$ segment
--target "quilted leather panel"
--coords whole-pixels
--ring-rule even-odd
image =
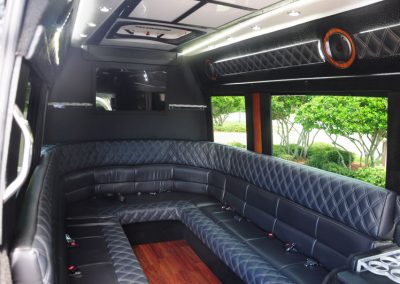
[[[391,229],[381,222],[386,201],[394,203],[394,194],[380,188],[352,179],[282,160],[223,145],[207,142],[179,141],[135,140],[133,141],[93,142],[56,147],[60,170],[64,173],[74,170],[103,166],[120,166],[144,164],[178,164],[214,170],[241,178],[261,188],[278,194],[317,212],[341,222],[352,228],[375,237],[385,237]],[[389,221],[390,217],[386,216],[385,219]]]
[[[357,55],[359,59],[372,58],[380,58],[392,56],[396,56],[400,55],[400,25],[392,27],[385,28],[373,31],[355,34],[353,35],[356,43]]]
[[[92,142],[77,144],[65,145],[61,147],[56,147],[56,151],[58,152],[60,169],[65,173],[78,169],[105,166],[149,164],[151,163],[164,164],[169,162],[172,158],[171,146],[173,145],[171,141],[164,141],[150,140],[148,141],[137,140],[133,141],[103,142]]]
[[[394,239],[397,244],[400,245],[400,197],[399,195],[396,199],[395,214],[395,232]]]
[[[247,283],[293,283],[287,277],[282,274],[269,263],[256,253],[247,245],[226,231],[205,215],[190,202],[180,201],[176,202],[161,202],[150,204],[140,204],[133,206],[121,205],[100,209],[99,214],[103,214],[117,217],[122,224],[127,224],[139,222],[144,222],[164,220],[180,220],[196,235],[228,266]]]
[[[196,208],[182,210],[182,222],[195,234],[227,265],[246,283],[293,283],[286,276],[281,273],[259,255],[253,251],[250,247],[231,234],[226,231],[205,215]]]
[[[217,62],[212,64],[216,72],[216,76],[222,76],[240,74],[250,72],[275,69],[319,63],[323,63],[323,60],[319,54],[318,47],[318,42],[314,41],[285,48],[258,52],[253,55]]]
[[[108,251],[113,264],[115,273],[120,284],[137,284],[148,283],[147,279],[141,267],[139,262],[133,253],[131,246],[121,226],[117,222],[112,225],[106,225],[102,227],[102,229],[107,245]]]
[[[55,246],[54,241],[58,207],[55,188],[58,176],[77,170],[107,166],[129,166],[143,164],[178,164],[209,169],[239,177],[265,190],[276,193],[306,207],[338,221],[352,228],[376,238],[385,237],[391,230],[390,223],[392,208],[389,203],[394,202],[394,194],[382,189],[361,182],[274,158],[256,154],[226,146],[205,142],[165,141],[117,141],[113,142],[95,142],[55,147],[49,154],[49,162],[39,203],[36,231],[31,247],[37,252],[37,258],[44,283],[54,283],[55,272],[53,268],[55,258],[53,250]],[[160,218],[160,214],[167,214],[161,218],[177,218],[177,212],[172,209],[168,211],[159,211],[153,208],[153,210],[143,210],[136,218],[140,215],[143,219]]]
[[[48,162],[43,183],[43,187],[41,191],[37,215],[36,233],[35,233],[32,246],[35,252],[42,276],[43,282],[45,284],[56,283],[56,278],[55,271],[53,266],[56,262],[56,257],[54,249],[56,246],[56,241],[54,237],[58,233],[56,229],[59,221],[57,218],[58,214],[57,210],[61,210],[58,205],[63,200],[58,200],[57,191],[53,191],[56,181],[55,165],[57,161],[54,156],[50,156]]]
[[[256,154],[241,150],[233,151],[230,174],[240,177],[262,188],[275,193],[317,212],[341,222],[357,230],[379,238],[381,233],[381,223],[382,217],[390,221],[391,216],[382,216],[387,202],[394,202],[394,193],[374,186],[369,184],[309,167],[303,166],[287,161],[278,158]]]
[[[186,201],[162,201],[160,202],[148,203],[142,204],[126,205],[122,204],[110,206],[103,207],[98,210],[100,216],[109,216],[116,217],[122,225],[143,222],[167,220],[179,220],[182,207],[183,208],[190,208],[195,206],[191,203]]]

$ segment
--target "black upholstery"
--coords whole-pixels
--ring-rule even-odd
[[[165,220],[180,220],[246,283],[320,283],[330,270],[345,264],[350,254],[366,251],[374,247],[390,243],[393,238],[395,193],[362,182],[271,157],[208,142],[170,141],[120,141],[115,142],[94,142],[53,147],[48,150],[33,177],[25,200],[23,216],[30,214],[29,222],[21,224],[13,254],[13,275],[21,283],[27,283],[22,268],[34,264],[33,273],[37,283],[62,283],[66,278],[66,259],[85,269],[84,277],[75,279],[75,283],[91,283],[99,277],[87,267],[99,259],[99,269],[108,275],[102,279],[113,279],[111,283],[145,283],[146,279],[122,231],[120,224]],[[76,238],[89,238],[94,242],[83,241],[81,248],[68,249],[68,259],[65,255],[64,231]],[[315,260],[319,266],[305,267],[307,259]],[[116,250],[112,235],[119,236]],[[121,262],[118,254],[124,252],[122,259],[130,259]],[[286,251],[287,244],[293,244],[293,249]],[[49,228],[45,233],[41,228]]]

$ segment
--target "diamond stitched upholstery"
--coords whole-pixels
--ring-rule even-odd
[[[229,233],[203,214],[196,206],[189,202],[181,201],[176,202],[160,202],[152,204],[139,204],[132,206],[123,205],[106,207],[99,210],[100,216],[113,216],[119,219],[122,224],[127,224],[141,222],[147,222],[159,220],[180,220],[198,237],[228,266],[247,283],[293,283],[287,277],[282,274],[247,245],[241,241],[236,237]]]
[[[106,225],[102,227],[103,234],[107,243],[107,247],[109,251],[109,254],[113,264],[118,281],[118,283],[127,284],[141,284],[148,283],[147,279],[141,267],[139,262],[133,253],[129,242],[122,228],[117,222],[112,225]]]
[[[238,150],[233,152],[231,164],[231,170],[230,174],[240,177],[266,190],[276,193],[310,209],[332,218],[354,229],[368,234],[373,237],[381,237],[381,219],[387,200],[392,203],[394,202],[394,193],[366,183],[309,167],[305,166],[300,166],[292,162],[273,157],[265,156],[247,152],[242,150]]]
[[[126,166],[146,164],[175,164],[206,168],[241,178],[265,190],[273,192],[317,212],[334,219],[352,228],[378,239],[387,237],[392,230],[390,216],[386,211],[393,211],[394,193],[348,178],[303,166],[272,157],[269,157],[230,147],[207,142],[169,141],[138,141],[93,142],[53,147],[43,160],[48,160],[42,184],[38,185],[40,196],[32,202],[37,202],[37,215],[31,214],[36,219],[29,224],[35,229],[21,228],[19,238],[25,238],[26,230],[34,233],[31,243],[23,245],[27,257],[34,255],[44,283],[55,283],[59,273],[55,270],[56,254],[53,248],[57,247],[54,238],[61,213],[63,199],[57,190],[58,178],[71,171],[106,166]],[[131,219],[140,218],[144,220],[154,218],[179,218],[178,212],[165,204],[166,212],[151,207],[152,214],[141,211]],[[240,265],[231,268],[247,281],[258,281],[260,276],[252,279],[253,274],[246,270],[250,274],[246,276],[238,260],[225,260],[231,265]],[[14,271],[21,271],[25,262],[19,262],[23,253],[17,245],[18,254],[13,255]],[[223,252],[217,249],[225,247],[228,251],[230,246],[222,243],[212,249],[216,254],[224,258]],[[260,275],[256,262],[249,261],[252,272]],[[193,230],[206,230],[207,228],[200,229],[201,224],[192,224],[187,220],[187,227],[192,226]],[[203,234],[202,239],[213,247],[212,240]],[[133,220],[120,218],[123,223]],[[116,212],[102,212],[110,215]],[[31,189],[28,194],[35,191]]]
[[[182,222],[195,234],[226,264],[246,283],[293,283],[287,277],[274,268],[271,264],[256,253],[246,244],[236,237],[226,231],[205,215],[196,208],[183,210],[182,215]]]
[[[355,34],[353,35],[355,40],[356,45],[357,55],[359,59],[372,58],[380,58],[392,56],[396,56],[400,55],[400,25],[392,27],[385,28],[373,31]]]
[[[277,49],[258,53],[244,57],[236,58],[218,62],[218,61],[212,64],[215,69],[217,76],[221,76],[232,75],[250,72],[274,69],[297,66],[319,63],[323,63],[323,60],[319,54],[318,47],[318,41],[296,45],[280,49]]]
[[[185,201],[161,201],[161,202],[141,204],[130,205],[126,205],[122,204],[104,207],[98,209],[99,215],[102,216],[108,216],[117,217],[119,221],[122,225],[141,222],[145,222],[165,220],[180,220],[180,213],[182,208],[193,207],[195,206],[193,204]]]
[[[214,170],[238,177],[261,188],[278,194],[317,212],[341,222],[350,227],[377,238],[385,237],[390,229],[384,228],[381,218],[386,202],[394,202],[394,194],[378,187],[349,178],[289,162],[278,158],[261,155],[231,147],[208,142],[174,141],[158,141],[137,140],[135,141],[93,142],[56,147],[55,151],[59,162],[60,171],[64,173],[75,170],[99,166],[120,166],[144,164],[175,164],[186,165]]]

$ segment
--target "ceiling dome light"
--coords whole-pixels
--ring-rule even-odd
[[[105,6],[101,6],[99,9],[101,12],[106,13],[110,11],[112,9]]]
[[[255,25],[251,27],[254,31],[258,31],[262,28],[260,26],[256,25]]]
[[[80,37],[84,38],[88,37],[88,34],[82,33],[81,32]]]
[[[90,27],[96,27],[96,24],[92,22],[89,22],[88,25]]]
[[[301,15],[301,12],[296,10],[290,10],[292,11],[288,11],[287,14],[292,17],[296,17]]]

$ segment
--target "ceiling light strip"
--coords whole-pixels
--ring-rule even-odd
[[[254,81],[241,82],[229,83],[222,84],[222,86],[227,86],[242,85],[253,84],[272,83],[302,81],[320,80],[335,79],[339,79],[360,78],[378,77],[393,76],[400,76],[400,72],[393,72],[391,73],[378,73],[376,74],[358,75],[336,76],[318,77],[293,78],[283,79],[270,80]]]
[[[252,32],[245,33],[237,37],[232,42],[228,42],[224,39],[246,28],[250,28],[255,25],[281,12],[283,8],[286,8],[292,4],[301,1],[299,0],[287,0],[269,6],[262,10],[248,15],[230,23],[225,26],[221,27],[221,30],[203,38],[197,42],[184,48],[182,52],[178,54],[179,56],[186,55],[191,55],[209,51],[215,49],[251,38],[267,34],[284,29],[315,20],[320,18],[355,9],[379,2],[384,0],[365,0],[353,1],[347,5],[345,9],[338,7],[337,9],[328,11],[317,15],[312,15],[304,17],[300,17],[295,21],[287,22],[261,29],[257,32],[252,31]]]
[[[400,23],[395,24],[386,26],[380,27],[375,28],[363,31],[362,31],[358,34],[361,34],[373,32],[385,29],[388,29],[400,26]]]
[[[259,54],[272,52],[275,51],[289,48],[316,42],[320,43],[319,42],[319,40],[312,40],[310,41],[302,42],[294,44],[287,45],[275,48],[264,50],[257,52],[241,55],[227,58],[216,61],[213,63],[215,64],[227,61],[238,59],[255,55]]]
[[[224,30],[215,33],[206,38],[202,41],[187,48],[182,51],[179,55],[185,55],[190,54],[208,46],[222,39],[229,37],[230,35],[247,27],[251,27],[257,24],[262,20],[270,16],[270,13],[277,11],[281,8],[290,4],[300,1],[301,0],[284,0],[277,3],[271,5],[261,10],[243,17],[226,25],[228,27]],[[222,29],[226,28],[223,25]]]

